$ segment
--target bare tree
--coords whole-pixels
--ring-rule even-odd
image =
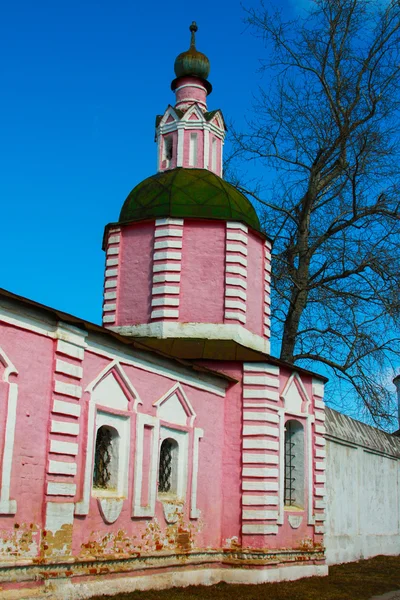
[[[314,0],[306,16],[285,23],[280,12],[264,5],[247,11],[247,23],[265,42],[268,59],[261,64],[270,85],[260,90],[254,112],[246,133],[233,132],[233,159],[239,157],[265,167],[266,178],[272,179],[271,185],[237,182],[240,188],[262,203],[263,226],[274,241],[274,261],[273,280],[275,325],[281,336],[281,359],[319,367],[314,363],[322,363],[335,374],[335,381],[347,381],[377,423],[393,415],[393,404],[382,373],[400,361],[399,330],[400,302],[400,155],[399,151],[400,65],[400,6],[398,1],[376,0]]]

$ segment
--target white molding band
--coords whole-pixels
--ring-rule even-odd
[[[265,363],[243,363],[243,410],[242,415],[243,425],[242,448],[242,490],[250,493],[242,494],[242,536],[276,535],[278,531],[278,524],[281,520],[282,474],[283,462],[281,455],[283,420],[283,410],[277,407],[279,380],[279,367]],[[249,397],[252,402],[246,402]]]
[[[271,243],[267,240],[265,240],[264,245],[264,326],[263,324],[264,336],[265,338],[270,339],[271,329],[270,319],[271,311]]]
[[[157,472],[159,448],[160,426],[160,420],[156,417],[139,413],[137,416],[136,441],[135,458],[135,471],[132,514],[133,517],[154,517],[155,513],[155,506],[157,490]],[[150,457],[148,480],[148,487],[147,494],[148,502],[144,507],[141,503],[142,494],[144,458],[144,432],[145,426],[152,429],[151,449],[149,447]]]
[[[248,227],[242,223],[226,221],[225,269],[226,274],[225,281],[225,304],[224,323],[246,324],[246,306],[247,296],[245,291],[247,287],[247,255],[248,233]]]
[[[183,219],[165,218],[167,219],[156,219],[155,225],[153,263],[153,282],[151,303],[152,307],[151,320],[166,319],[176,321],[179,317],[180,276],[182,256],[182,247],[183,229],[184,223]]]
[[[107,300],[116,300],[117,296],[120,257],[121,229],[118,227],[111,227],[108,233],[104,282],[103,320],[103,326],[108,327],[115,324],[116,320],[116,302],[111,304]]]
[[[200,509],[197,508],[197,493],[198,473],[199,451],[199,443],[200,439],[204,436],[204,431],[200,428],[194,428],[193,451],[192,476],[191,491],[190,519],[197,519],[201,516]]]

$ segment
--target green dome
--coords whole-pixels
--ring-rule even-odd
[[[195,34],[198,28],[195,22],[193,22],[190,27],[191,35],[191,44],[189,50],[186,51],[179,54],[175,61],[174,67],[175,73],[177,78],[187,76],[195,76],[206,80],[210,71],[210,62],[206,55],[198,51],[195,46]]]
[[[119,223],[145,220],[155,218],[194,218],[239,221],[248,225],[254,229],[260,231],[260,223],[254,208],[247,198],[233,186],[208,170],[191,168],[177,168],[158,173],[144,180],[133,189],[125,201],[120,214]]]

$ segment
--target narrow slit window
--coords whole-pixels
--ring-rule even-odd
[[[172,136],[168,136],[164,138],[164,160],[166,161],[166,165],[169,167],[173,157],[173,140]]]
[[[216,138],[213,138],[212,141],[212,170],[215,171],[216,171],[217,167],[217,142]]]
[[[292,420],[286,421],[285,432],[284,481],[284,503],[286,507],[295,507],[300,508],[304,507],[304,433],[303,426],[298,421]]]
[[[197,165],[198,141],[198,137],[197,133],[191,133],[190,135],[189,156],[189,165],[191,166],[195,166]]]
[[[106,426],[102,426],[97,430],[95,453],[93,476],[93,487],[98,489],[109,490],[116,489],[118,473],[118,441],[119,437],[117,432],[114,428]]]
[[[158,489],[159,493],[177,494],[177,470],[178,446],[175,440],[168,438],[163,441],[160,449],[159,472],[159,484]]]

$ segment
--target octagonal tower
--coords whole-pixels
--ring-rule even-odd
[[[248,199],[230,184],[222,179],[222,151],[226,128],[221,110],[208,111],[206,100],[213,87],[208,81],[209,61],[195,46],[196,23],[191,23],[191,48],[178,56],[175,62],[175,77],[171,86],[176,96],[175,107],[168,106],[164,114],[156,117],[156,137],[158,152],[158,172],[137,185],[128,196],[121,210],[119,221],[106,226],[104,241],[106,256],[103,314],[103,324],[121,334],[144,338],[146,344],[178,357],[239,359],[242,346],[269,353],[270,323],[270,242],[261,232],[257,214]]]

